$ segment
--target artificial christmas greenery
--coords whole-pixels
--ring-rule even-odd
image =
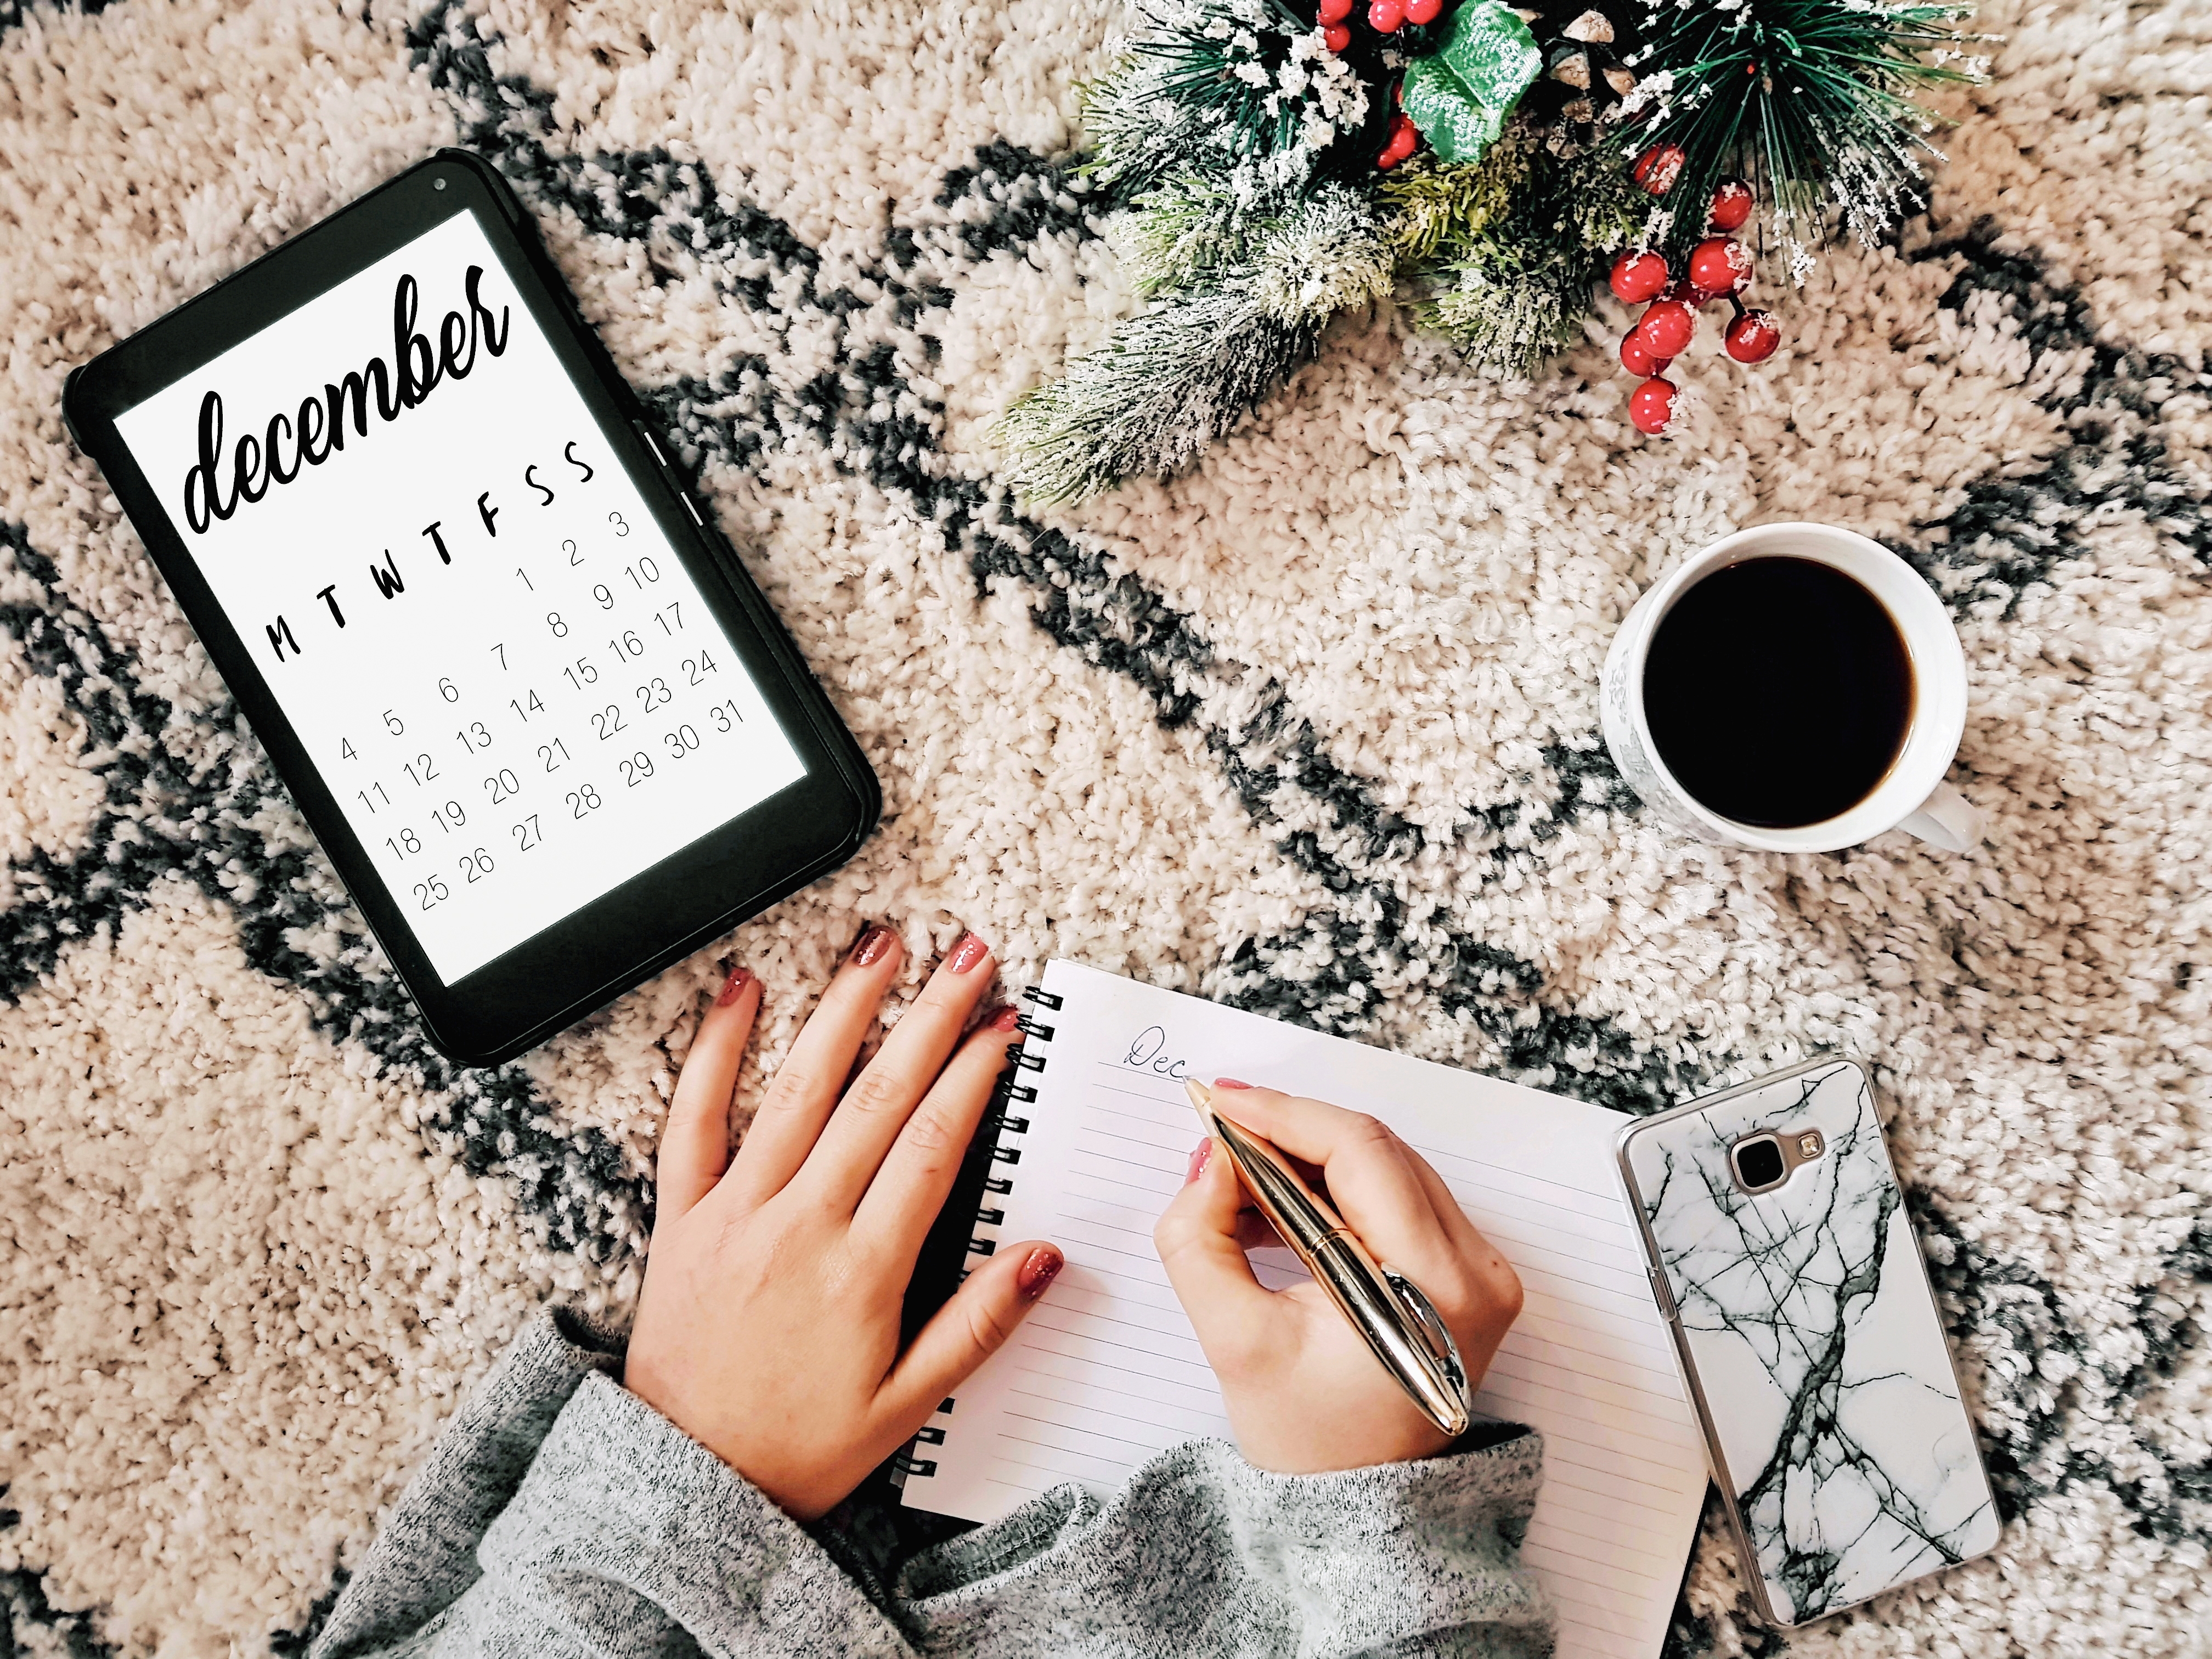
[[[1088,172],[1128,208],[1114,228],[1114,243],[1152,307],[1119,326],[1105,346],[1072,362],[1066,376],[1018,399],[1000,424],[1024,495],[1039,501],[1078,499],[1133,475],[1177,470],[1312,356],[1330,315],[1389,292],[1391,264],[1369,195],[1332,175],[1351,171],[1343,149],[1369,122],[1368,88],[1352,64],[1328,49],[1316,25],[1278,0],[1155,0],[1118,66],[1088,91],[1084,114],[1094,151]]]
[[[1924,204],[1920,189],[1932,119],[1913,94],[1937,86],[1978,81],[1985,64],[1967,58],[1955,25],[1972,10],[1960,0],[1886,5],[1879,0],[1738,0],[1724,4],[1649,0],[1642,27],[1646,44],[1633,58],[1640,80],[1626,103],[1640,143],[1678,145],[1686,158],[1676,184],[1685,201],[1701,202],[1727,175],[1741,175],[1771,210],[1784,256],[1799,264],[1805,247],[1822,240],[1832,207],[1849,230],[1871,244],[1905,213]],[[1666,240],[1683,249],[1704,234],[1698,221],[1678,215]]]
[[[1215,185],[1233,210],[1249,213],[1286,203],[1309,180],[1322,156],[1346,134],[1358,131],[1368,114],[1367,87],[1354,66],[1328,49],[1310,13],[1302,15],[1280,0],[1151,0],[1120,64],[1086,93],[1084,118],[1093,155],[1088,172],[1126,203],[1154,186],[1188,178]]]
[[[1147,307],[1009,409],[998,429],[1014,483],[1033,501],[1078,500],[1129,477],[1177,471],[1314,356],[1330,317],[1397,291],[1480,368],[1525,376],[1577,335],[1607,270],[1620,298],[1654,301],[1622,349],[1623,364],[1648,379],[1632,412],[1648,431],[1664,426],[1674,388],[1658,377],[1705,304],[1726,297],[1737,313],[1726,344],[1740,362],[1763,361],[1781,338],[1772,315],[1742,306],[1751,256],[1729,238],[1764,190],[1784,261],[1796,267],[1832,204],[1849,228],[1870,236],[1913,200],[1926,120],[1911,92],[1971,76],[1950,27],[1966,7],[1863,0],[1548,0],[1512,8],[1501,0],[1141,0],[1122,56],[1085,94],[1089,172],[1115,210],[1110,241]]]
[[[1187,192],[1123,228],[1143,286],[1159,295],[1148,308],[1118,325],[1105,345],[1072,362],[1065,376],[1019,398],[1000,422],[1000,441],[1017,456],[1023,493],[1036,501],[1080,499],[1134,475],[1165,476],[1182,467],[1315,354],[1322,326],[1335,312],[1383,295],[1390,290],[1393,264],[1364,194],[1331,182],[1273,213],[1224,215]],[[1171,228],[1181,222],[1190,228],[1179,240]]]
[[[1450,240],[1430,262],[1416,268],[1426,295],[1418,312],[1425,325],[1454,340],[1470,366],[1503,374],[1527,377],[1573,338],[1589,305],[1591,284],[1602,256],[1632,243],[1650,216],[1650,205],[1610,150],[1593,147],[1561,153],[1534,129],[1522,129],[1492,152],[1493,164],[1511,174],[1501,210],[1465,236]]]

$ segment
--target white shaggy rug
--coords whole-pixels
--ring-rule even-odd
[[[1030,517],[994,482],[988,419],[1128,305],[1066,164],[1075,97],[1112,21],[1099,0],[783,5],[741,17],[696,0],[528,5],[0,0],[0,1610],[19,1654],[295,1652],[437,1427],[535,1304],[560,1294],[624,1310],[636,1291],[655,1133],[702,996],[732,951],[766,978],[770,1056],[864,918],[889,917],[920,952],[972,925],[999,943],[1018,982],[1054,953],[1635,1109],[1832,1046],[1873,1060],[2009,1522],[1999,1554],[1783,1641],[1745,1617],[1731,1547],[1708,1527],[1674,1631],[1679,1654],[2186,1655],[2212,1650],[2212,1278],[2206,1035],[2212,1020],[2212,416],[2203,354],[2212,309],[2212,8],[2201,0],[1998,8],[1995,82],[1960,103],[1933,213],[1893,249],[1839,252],[1788,308],[1783,354],[1747,373],[1705,341],[1681,362],[1701,406],[1674,439],[1639,440],[1606,340],[1526,385],[1481,381],[1386,311],[1340,327],[1322,358],[1191,477]],[[849,867],[508,1068],[461,1074],[440,1061],[58,408],[66,370],[441,143],[490,155],[537,213],[587,313],[662,418],[884,780],[884,827]],[[1857,526],[1911,558],[1954,609],[1974,696],[1955,781],[1988,815],[1986,844],[1950,858],[1893,834],[1847,854],[1774,859],[1691,846],[1636,810],[1598,746],[1593,686],[1610,631],[1642,587],[1693,549],[1744,524],[1793,517]]]

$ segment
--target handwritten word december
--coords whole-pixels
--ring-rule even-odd
[[[502,305],[495,319],[478,294],[484,268],[468,265],[463,283],[467,311],[448,311],[437,327],[438,346],[415,328],[419,306],[418,285],[411,273],[400,276],[393,304],[393,368],[379,357],[300,402],[296,421],[281,411],[270,416],[264,435],[240,434],[225,464],[223,404],[217,392],[209,389],[199,408],[197,460],[185,476],[182,504],[193,532],[204,533],[214,520],[228,520],[241,504],[258,501],[272,487],[290,483],[303,468],[319,465],[345,446],[348,402],[356,436],[367,437],[371,387],[378,416],[386,423],[420,404],[441,381],[464,380],[476,365],[479,347],[493,358],[503,354],[508,337],[510,312]]]

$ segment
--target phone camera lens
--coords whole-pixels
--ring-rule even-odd
[[[1775,1185],[1782,1180],[1787,1168],[1779,1146],[1773,1135],[1765,1135],[1739,1144],[1733,1155],[1740,1183],[1747,1189],[1754,1191]]]

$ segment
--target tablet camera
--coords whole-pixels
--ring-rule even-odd
[[[1758,1194],[1782,1184],[1788,1173],[1787,1162],[1777,1136],[1766,1133],[1741,1141],[1732,1149],[1730,1157],[1738,1184],[1747,1194]]]

